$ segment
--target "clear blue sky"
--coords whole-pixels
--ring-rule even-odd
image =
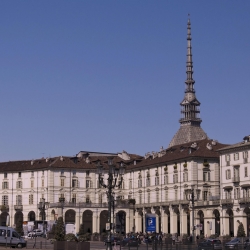
[[[24,1],[1,0],[0,5],[0,80],[1,84],[0,113],[1,117],[0,130],[0,161],[37,158],[63,155],[72,156],[81,150],[108,152],[118,152],[125,150],[130,153],[144,154],[150,151],[158,151],[161,146],[166,147],[179,128],[180,106],[184,93],[187,21],[189,12],[191,17],[195,88],[197,97],[201,104],[202,127],[211,139],[216,139],[223,143],[235,143],[241,141],[244,136],[250,134],[249,96],[250,92],[250,1],[185,1],[110,0],[88,1],[61,0],[43,1]]]

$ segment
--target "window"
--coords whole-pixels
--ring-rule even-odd
[[[188,172],[184,172],[183,175],[183,182],[187,182],[188,180]]]
[[[155,179],[155,185],[159,185],[159,176],[156,176]]]
[[[76,176],[76,171],[73,171],[73,176]]]
[[[89,176],[90,173],[88,172],[90,171],[86,171],[86,176]]]
[[[22,188],[22,181],[17,181],[16,184],[16,188],[18,189]]]
[[[248,151],[244,151],[243,154],[243,158],[246,159],[248,158]]]
[[[143,178],[139,177],[138,182],[138,188],[141,188],[142,186],[142,179]]]
[[[225,198],[227,199],[231,199],[232,198],[231,195],[231,190],[225,190]]]
[[[128,199],[132,199],[132,195],[128,195]]]
[[[245,198],[250,197],[250,189],[249,188],[247,189],[243,189],[243,197]]]
[[[234,160],[236,160],[234,161],[239,160],[239,153],[235,153],[234,156]]]
[[[230,155],[228,154],[224,156],[226,157],[225,158],[228,163],[230,160]]]
[[[156,191],[156,202],[159,202],[159,191]]]
[[[44,171],[43,169],[42,174],[44,177]]]
[[[22,205],[22,195],[17,195],[16,198],[16,205]]]
[[[3,195],[2,198],[2,205],[8,205],[8,196],[7,195]]]
[[[139,193],[139,204],[142,204],[142,195],[143,194]]]
[[[18,172],[18,177],[21,178],[21,172]]]
[[[76,193],[72,194],[72,203],[76,203],[76,194],[74,194]]]
[[[31,180],[31,188],[34,188],[34,180]]]
[[[150,192],[148,192],[147,195],[147,203],[150,203]]]
[[[210,181],[210,172],[203,172],[203,181]]]
[[[65,175],[64,174],[64,170],[61,170],[61,176]]]
[[[176,188],[174,191],[174,199],[177,200],[178,198],[178,190]]]
[[[208,199],[208,191],[203,191],[203,201],[207,201]]]
[[[174,174],[173,177],[173,183],[178,183],[178,174]]]
[[[169,201],[168,200],[168,190],[165,190],[165,202]]]
[[[86,203],[90,203],[90,196],[88,194],[86,197]]]
[[[6,173],[4,173],[4,178],[7,178],[8,174]]]
[[[129,189],[132,189],[132,180],[129,180]]]
[[[72,187],[74,188],[78,187],[78,181],[75,179],[73,179],[72,182]]]
[[[147,187],[150,186],[150,177],[147,177],[146,180],[146,185]]]
[[[2,184],[2,189],[8,189],[8,182],[6,181],[5,180]]]
[[[245,177],[248,177],[248,168],[246,167],[244,168],[245,172],[244,170],[245,174]]]
[[[42,187],[44,187],[44,179],[42,179]]]
[[[102,194],[99,194],[98,198],[99,204],[102,204],[103,200],[102,198]]]
[[[239,199],[240,197],[240,188],[235,188],[234,191],[234,199]]]
[[[91,180],[86,180],[86,188],[91,188],[92,186]]]
[[[226,179],[231,179],[231,171],[232,170],[228,169],[226,171]]]
[[[31,177],[34,177],[34,171],[31,171]]]
[[[30,194],[29,197],[29,203],[31,206],[34,202],[33,198],[33,194]]]
[[[64,188],[64,179],[60,179],[61,183],[60,182],[62,188],[63,186]]]
[[[165,185],[168,184],[168,175],[166,173],[164,176],[164,183]]]
[[[41,198],[44,199],[44,194],[43,195],[42,193]]]

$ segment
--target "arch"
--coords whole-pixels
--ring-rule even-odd
[[[200,226],[199,228],[200,230],[200,235],[204,235],[204,212],[201,210],[199,210],[198,213],[197,213]]]
[[[245,213],[246,217],[246,234],[247,236],[250,235],[250,208],[248,207],[246,207],[243,212]]]
[[[28,221],[35,221],[36,219],[35,212],[34,211],[30,211],[28,214]]]
[[[43,212],[44,211],[40,211],[39,216],[39,220],[44,221],[42,220],[46,220],[46,215],[45,211]]]
[[[117,214],[116,212],[116,221],[115,219],[116,227],[116,232],[120,234],[125,234],[126,232],[126,212],[122,210],[120,212],[119,210]]]
[[[23,223],[23,213],[21,211],[17,211],[15,214],[14,219],[14,224],[17,224],[19,222]]]
[[[76,212],[72,209],[70,209],[66,211],[65,216],[65,224],[75,224],[75,222]]]
[[[227,208],[226,214],[228,215],[229,223],[229,233],[231,236],[232,238],[234,235],[234,214],[231,208],[229,208],[228,210]]]
[[[82,219],[82,228],[84,231],[84,233],[92,233],[92,228],[93,212],[90,210],[86,210],[83,212]]]
[[[2,226],[6,226],[7,215],[8,217],[9,213],[7,212],[2,212],[0,216],[0,225]]]
[[[108,212],[107,210],[103,210],[100,214],[100,233],[105,232],[106,232],[106,223],[108,223]]]
[[[214,223],[215,225],[215,235],[216,233],[219,237],[220,233],[220,214],[218,210],[216,208],[213,212],[214,217],[215,221]]]

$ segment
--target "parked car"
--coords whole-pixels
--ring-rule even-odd
[[[212,249],[221,250],[222,250],[222,244],[220,240],[216,239],[206,239],[203,241],[199,242],[198,246],[198,250]]]
[[[33,230],[33,231],[28,233],[28,237],[33,237],[42,236],[43,235],[43,231],[39,229],[37,229]]]
[[[121,243],[121,241],[119,237],[114,236],[114,238],[112,235],[111,240],[111,242],[113,246],[116,242],[116,245],[120,245]],[[107,239],[105,239],[104,244],[105,246],[107,243]]]
[[[239,238],[234,238],[234,239],[226,243],[225,246],[226,249],[238,249],[238,247],[241,242]]]

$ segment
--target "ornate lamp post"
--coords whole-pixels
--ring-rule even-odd
[[[42,198],[39,203],[38,205],[38,209],[40,210],[42,214],[43,226],[43,238],[45,234],[45,229],[44,225],[45,219],[45,210],[47,210],[49,206],[49,202],[45,202],[45,200],[46,199]]]
[[[125,167],[122,162],[119,167],[118,169],[113,163],[113,157],[108,157],[108,163],[109,167],[108,174],[108,178],[106,182],[104,180],[104,175],[103,177],[104,171],[103,167],[100,162],[101,161],[97,161],[97,169],[99,177],[99,184],[103,187],[109,189],[107,190],[108,204],[108,221],[109,225],[107,228],[108,232],[109,230],[107,241],[107,250],[112,250],[111,236],[112,222],[111,224],[112,208],[112,199],[113,201],[112,194],[112,190],[116,187],[121,187],[123,179],[123,177],[122,177],[125,172]],[[118,180],[119,177],[119,182]]]

